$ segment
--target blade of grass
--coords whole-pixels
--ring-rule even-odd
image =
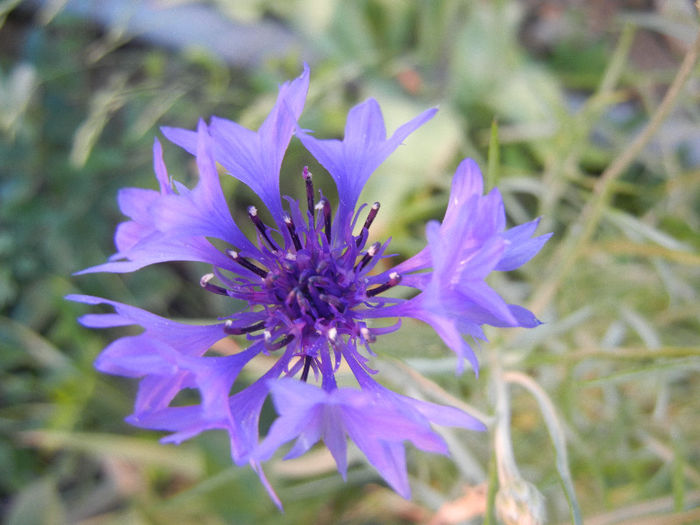
[[[700,266],[700,254],[666,248],[658,245],[622,240],[614,240],[589,245],[586,253],[593,254],[610,254],[648,258],[649,257],[659,257],[677,263],[692,266]]]
[[[488,160],[487,164],[486,189],[488,191],[497,186],[500,173],[500,147],[499,140],[498,121],[494,118],[492,121],[490,132],[490,138],[488,150]]]
[[[579,257],[595,232],[612,194],[612,183],[621,176],[652,138],[671,111],[692,71],[700,52],[700,32],[692,47],[688,50],[678,71],[662,101],[645,127],[612,163],[604,171],[594,186],[593,193],[578,218],[571,227],[552,258],[551,277],[538,288],[530,304],[530,309],[536,312],[541,310],[551,301],[560,285],[572,270],[575,262]]]
[[[644,366],[630,370],[625,370],[601,377],[579,382],[580,388],[592,387],[611,382],[628,381],[647,376],[655,377],[660,371],[676,371],[680,373],[691,373],[700,369],[700,364],[696,357],[681,359],[670,362],[656,362],[644,365]]]
[[[110,434],[88,433],[73,433],[48,430],[37,430],[20,433],[20,439],[27,445],[49,450],[60,449],[68,449],[77,450],[98,456],[105,456],[118,457],[141,464],[146,464],[162,466],[190,477],[198,477],[202,475],[204,467],[201,454],[194,448],[182,444],[177,448],[164,446],[150,440],[133,437],[118,436]]]
[[[550,398],[537,382],[523,373],[510,371],[503,374],[503,380],[521,386],[532,394],[539,406],[552,441],[556,457],[556,466],[571,512],[573,523],[577,525],[582,523],[581,511],[577,500],[569,467],[568,457],[564,432],[554,406]]]
[[[694,522],[692,520],[674,521],[662,521],[662,514],[673,512],[674,501],[672,496],[665,497],[644,501],[625,507],[621,508],[587,519],[586,525],[611,525],[624,523],[629,525],[633,524],[637,525],[644,523],[649,525],[663,523],[674,523],[678,524],[685,523],[689,524]],[[696,518],[700,516],[700,509],[696,508],[691,508],[700,505],[700,491],[695,491],[686,495],[686,503],[687,507],[692,509],[688,513],[694,513]]]
[[[497,471],[497,465],[495,453],[492,452],[488,467],[488,486],[486,511],[484,517],[484,525],[497,525],[495,507],[496,496],[499,487]]]

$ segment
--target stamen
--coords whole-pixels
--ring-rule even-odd
[[[249,217],[263,238],[273,250],[277,251],[279,248],[272,238],[267,233],[268,228],[262,221],[258,215],[258,209],[254,206],[249,206],[248,211]]]
[[[324,222],[324,231],[327,239],[330,244],[331,238],[331,208],[330,203],[324,196],[315,208],[322,210]]]
[[[363,226],[363,230],[364,229],[370,230],[369,229],[377,214],[380,208],[380,202],[375,202],[371,207],[366,220]]]
[[[289,215],[284,215],[283,220],[292,238],[295,248],[297,251],[302,249],[302,245],[298,236],[295,229],[295,226],[292,219]]]
[[[301,290],[297,289],[296,292],[296,299],[297,303],[302,311],[302,312],[306,313],[312,310],[311,305],[308,299],[306,298]]]
[[[366,241],[369,234],[369,229],[375,218],[380,208],[380,202],[375,202],[371,207],[360,234],[356,239],[356,245],[358,248],[364,245]]]
[[[312,286],[317,289],[321,289],[322,287],[327,286],[331,282],[327,278],[319,275],[313,275],[308,278],[308,282],[309,286]]]
[[[210,281],[216,276],[212,273],[204,274],[200,279],[200,286],[208,291],[221,295],[228,295],[228,290],[220,286],[210,283]]]
[[[370,329],[365,326],[364,326],[360,328],[360,333],[364,340],[371,343],[376,341],[376,336],[375,336],[371,333]]]
[[[285,346],[294,339],[294,335],[288,334],[283,337],[275,342],[271,342],[272,336],[270,330],[265,330],[264,335],[264,343],[267,350],[273,351],[281,348]]]
[[[317,264],[316,269],[316,273],[319,274],[323,274],[328,267],[329,267],[329,262],[325,259],[323,259]]]
[[[290,290],[286,297],[284,301],[286,306],[291,307],[292,303],[295,302],[297,289],[295,288],[291,290]]]
[[[356,246],[359,250],[363,247],[367,240],[369,232],[366,228],[363,228],[360,233],[356,238]]]
[[[366,291],[367,297],[372,297],[382,293],[390,288],[399,284],[401,280],[401,276],[396,272],[392,272],[389,276],[389,280],[385,283],[375,288]]]
[[[313,359],[311,356],[306,355],[304,359],[304,366],[300,379],[301,381],[306,382],[308,378],[309,370],[310,370]]]
[[[296,262],[296,255],[290,252],[288,252],[285,256],[280,262],[282,267],[288,272],[293,273],[297,273],[299,268]]]
[[[328,331],[327,335],[327,339],[328,339],[332,342],[336,342],[337,334],[338,332],[336,327],[331,327]]]
[[[342,313],[345,309],[345,305],[343,301],[339,298],[335,296],[321,293],[317,296],[320,300],[332,305]]]
[[[376,254],[381,246],[381,242],[375,242],[368,248],[367,252],[363,257],[359,263],[355,266],[355,270],[358,271],[362,270]]]
[[[312,218],[314,215],[314,211],[315,207],[314,200],[314,193],[313,188],[312,175],[307,166],[303,167],[303,177],[305,182],[307,198],[307,202],[308,210]]]
[[[252,325],[245,327],[233,327],[233,321],[230,319],[225,322],[224,326],[224,330],[227,334],[232,335],[240,335],[257,331],[263,329],[265,326],[264,321],[261,321]]]
[[[239,264],[249,270],[264,278],[267,277],[268,273],[267,271],[260,268],[241,256],[237,251],[233,250],[227,250],[226,253],[233,261]]]

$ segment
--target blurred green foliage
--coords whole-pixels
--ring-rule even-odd
[[[195,126],[198,118],[216,114],[256,127],[272,105],[278,83],[299,74],[303,57],[295,50],[251,67],[231,67],[199,49],[167,50],[130,37],[118,27],[93,26],[52,2],[41,12],[19,2],[0,2],[0,499],[0,511],[8,524],[423,523],[494,520],[493,504],[509,494],[503,485],[499,500],[496,468],[513,453],[523,479],[543,495],[549,522],[566,522],[579,512],[591,523],[622,523],[654,512],[654,523],[700,521],[700,379],[700,300],[700,154],[697,64],[670,117],[623,175],[611,182],[600,216],[591,222],[586,210],[596,202],[595,183],[653,114],[689,43],[671,37],[697,33],[697,16],[679,18],[676,10],[631,12],[622,4],[601,15],[584,1],[567,7],[509,0],[493,2],[359,0],[355,2],[308,0],[231,2],[219,0],[207,4],[238,23],[253,24],[272,17],[290,30],[313,56],[311,89],[302,123],[320,136],[341,136],[347,109],[368,95],[379,99],[390,129],[436,103],[439,115],[387,161],[367,185],[366,199],[383,201],[376,233],[404,257],[423,246],[425,220],[442,217],[453,168],[464,155],[476,158],[485,171],[489,140],[498,137],[498,166],[489,167],[489,181],[498,182],[513,223],[543,215],[541,230],[556,234],[536,260],[514,274],[492,276],[493,284],[511,302],[531,302],[544,325],[532,331],[490,331],[491,342],[479,351],[484,368],[480,378],[453,375],[454,359],[429,329],[413,323],[376,344],[381,379],[408,393],[449,404],[467,403],[491,424],[488,435],[444,430],[453,459],[409,454],[414,502],[405,502],[385,488],[368,465],[355,456],[346,484],[319,450],[300,462],[273,463],[267,468],[287,507],[280,516],[251,471],[231,466],[225,437],[212,432],[179,447],[158,445],[156,435],[126,426],[135,388],[133,382],[96,374],[92,359],[116,334],[83,330],[74,319],[86,309],[61,298],[76,291],[129,302],[165,315],[197,319],[217,316],[231,306],[197,288],[203,269],[176,263],[130,274],[71,277],[73,271],[102,262],[112,252],[113,227],[121,220],[114,196],[124,186],[154,186],[150,149],[158,125]],[[310,159],[294,141],[283,167],[283,191],[298,195],[301,167]],[[166,146],[166,159],[175,178],[192,180],[192,161],[174,146]],[[235,215],[254,197],[247,190],[228,180],[225,186]],[[573,251],[565,244],[589,225],[594,233]],[[506,424],[512,450],[495,448],[494,437]],[[335,192],[319,166],[311,165],[327,195]],[[503,408],[509,419],[493,422]],[[538,502],[526,498],[523,513]]]

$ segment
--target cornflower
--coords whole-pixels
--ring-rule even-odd
[[[403,497],[410,498],[404,445],[407,440],[423,451],[448,455],[447,443],[432,429],[432,423],[483,431],[483,423],[461,410],[399,395],[375,381],[369,362],[376,337],[399,329],[401,317],[426,321],[456,354],[459,372],[466,358],[477,373],[478,363],[468,341],[486,340],[481,325],[534,327],[539,323],[533,314],[519,306],[507,304],[484,280],[491,271],[515,270],[535,255],[550,235],[533,236],[538,220],[506,230],[503,202],[496,188],[484,196],[480,171],[474,161],[466,159],[457,167],[444,220],[427,223],[427,245],[421,252],[390,269],[378,271],[390,242],[368,242],[370,230],[381,204],[355,207],[364,184],[380,164],[414,131],[433,117],[437,109],[429,109],[402,126],[388,139],[379,104],[372,98],[350,109],[343,140],[320,140],[298,126],[308,89],[309,72],[307,67],[299,78],[282,85],[273,109],[256,132],[219,117],[199,123],[196,131],[163,127],[164,136],[196,157],[199,179],[193,190],[169,178],[158,139],[154,144],[154,169],[160,190],[125,188],[118,193],[120,210],[131,219],[118,225],[115,236],[117,252],[105,263],[79,272],[131,272],[152,264],[169,261],[200,261],[213,267],[199,282],[205,291],[244,302],[247,307],[212,324],[196,325],[172,321],[132,306],[94,296],[70,295],[69,300],[111,306],[113,313],[87,314],[78,319],[85,327],[102,328],[135,325],[144,328],[140,334],[123,336],[107,346],[96,360],[96,368],[104,373],[140,378],[134,411],[126,420],[139,427],[171,432],[162,442],[179,443],[212,428],[228,432],[232,459],[238,465],[251,465],[277,505],[282,506],[260,466],[282,445],[294,441],[285,458],[301,456],[322,438],[344,479],[347,471],[347,437],[351,439],[391,487]],[[306,187],[304,203],[280,195],[279,175],[284,154],[294,133],[336,183],[339,202],[335,211],[327,198],[316,193],[311,174],[305,166],[301,172]],[[257,238],[252,242],[234,222],[222,190],[216,163],[255,192],[269,212],[271,223],[264,221],[255,205],[248,208],[248,216]],[[233,386],[244,366],[261,353],[275,358],[274,364],[256,381],[232,394]],[[210,355],[211,346],[231,335],[246,336],[248,348],[232,355]],[[261,440],[259,423],[262,405],[270,395],[279,415]],[[184,389],[198,389],[201,403],[174,407],[173,400]],[[339,387],[335,377],[344,361],[360,388]],[[410,300],[384,295],[398,285],[415,290]],[[389,325],[375,324],[377,319],[399,320]]]

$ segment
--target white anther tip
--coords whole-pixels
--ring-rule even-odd
[[[337,328],[333,327],[332,327],[328,330],[327,337],[330,341],[335,341],[337,337]]]
[[[204,287],[216,276],[212,273],[207,273],[200,278],[200,286]]]

